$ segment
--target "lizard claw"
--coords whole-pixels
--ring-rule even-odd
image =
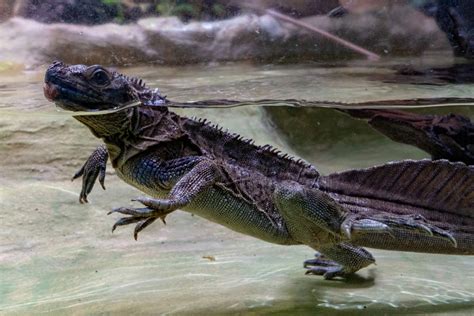
[[[360,233],[387,233],[394,238],[393,230],[397,229],[413,231],[431,237],[438,237],[448,240],[456,249],[458,245],[457,241],[451,233],[428,223],[424,217],[420,215],[413,215],[396,218],[389,216],[383,217],[383,213],[380,218],[372,219],[361,219],[347,218],[341,225],[341,232],[350,240],[353,232]]]
[[[138,237],[138,233],[154,222],[157,219],[153,217],[151,217],[140,221],[135,227],[134,232],[134,238],[136,241]]]
[[[427,221],[423,216],[419,215],[415,215],[413,216],[409,216],[404,219],[389,219],[389,225],[398,228],[412,230],[416,230],[425,235],[432,237],[440,237],[447,240],[452,244],[455,249],[458,245],[456,240],[452,234],[445,230],[439,228],[433,225],[422,223]]]
[[[138,233],[153,223],[156,219],[160,219],[165,225],[166,223],[165,217],[175,209],[169,210],[171,203],[166,200],[159,200],[146,197],[140,197],[132,200],[133,201],[137,201],[145,205],[146,207],[139,208],[121,207],[115,208],[106,214],[109,215],[115,213],[119,213],[127,216],[128,217],[123,217],[116,221],[112,228],[112,233],[118,226],[122,226],[137,223],[135,227],[133,236],[136,241],[138,237]],[[162,208],[154,208],[158,206],[166,206]]]
[[[441,230],[437,232],[436,232],[439,236],[446,239],[452,244],[454,248],[457,248],[458,246],[457,240],[455,238],[452,234],[446,231]]]
[[[99,182],[102,188],[105,190],[105,184],[106,166],[108,158],[108,154],[107,150],[104,146],[100,146],[94,150],[94,151],[89,157],[81,168],[74,175],[71,180],[72,181],[82,176],[82,186],[79,198],[79,202],[82,204],[84,203],[88,203],[87,197],[92,190],[97,179],[99,177]]]
[[[115,208],[111,211],[110,211],[106,214],[109,215],[113,213],[120,213],[125,215],[129,215],[139,217],[143,217],[150,216],[151,212],[153,212],[154,211],[148,208],[134,208],[122,207],[118,207],[120,208]]]
[[[425,234],[431,237],[434,236],[432,229],[431,229],[425,225],[423,224],[418,224],[416,227],[423,231]]]
[[[338,276],[342,277],[347,276],[343,269],[343,267],[333,260],[327,259],[322,255],[317,252],[314,259],[306,260],[304,263],[304,267],[306,270],[305,275],[311,274],[312,275],[321,275],[327,280],[333,279],[333,278]]]
[[[124,217],[125,218],[121,218],[115,222],[112,228],[112,234],[118,226],[122,226],[130,224],[135,223],[141,220],[140,218]]]

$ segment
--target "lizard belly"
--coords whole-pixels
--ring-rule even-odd
[[[201,193],[188,205],[181,209],[189,212],[226,227],[237,232],[245,234],[268,242],[285,245],[298,244],[298,242],[294,241],[288,233],[284,224],[273,223],[265,214],[257,209],[252,205],[235,197],[229,192],[217,186],[212,186]],[[157,186],[150,187],[131,179],[118,170],[117,171],[118,176],[127,183],[135,187],[141,191],[155,198],[167,198],[169,191]]]

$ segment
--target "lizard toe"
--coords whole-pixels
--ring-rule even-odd
[[[356,233],[386,233],[391,234],[391,228],[387,225],[380,221],[375,220],[371,219],[361,219],[347,218],[341,225],[341,230],[344,235],[350,240],[353,232]]]
[[[122,207],[118,207],[107,213],[107,215],[114,214],[112,213],[117,213],[139,217],[147,217],[153,214],[154,210],[147,208],[136,208]]]
[[[454,237],[450,232],[433,225],[426,223],[424,217],[416,215],[417,216],[407,216],[406,218],[396,219],[388,219],[387,224],[391,227],[410,230],[414,230],[421,234],[426,235],[430,237],[438,237],[446,240],[451,243],[454,248],[457,248],[458,244],[456,239]]]
[[[134,201],[139,202],[147,207],[156,210],[168,211],[173,209],[174,205],[173,201],[169,200],[165,200],[157,199],[146,197],[138,197],[131,200]]]
[[[342,266],[338,265],[334,265],[336,266],[316,266],[308,267],[306,272],[304,273],[307,275],[311,274],[312,275],[322,275],[326,280],[330,280],[335,278],[336,277],[346,277],[348,274],[343,270]]]
[[[115,222],[112,228],[112,231],[113,233],[118,226],[123,226],[135,223],[140,221],[144,219],[143,218],[133,217],[125,217],[121,218]]]
[[[135,227],[134,232],[134,238],[136,241],[138,237],[138,233],[154,222],[157,218],[155,217],[151,217],[140,221],[138,223]]]
[[[118,226],[122,226],[137,223],[135,227],[133,235],[136,241],[138,237],[138,233],[154,222],[156,219],[160,219],[166,225],[165,217],[169,212],[148,208],[140,208],[118,207],[109,212],[108,211],[108,215],[115,213],[119,213],[121,214],[128,215],[127,217],[123,217],[116,221],[112,228],[112,233]]]

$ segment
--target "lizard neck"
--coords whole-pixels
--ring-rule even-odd
[[[152,107],[144,106],[126,109],[117,112],[100,115],[93,115],[75,116],[76,119],[88,127],[95,136],[102,139],[107,147],[112,164],[115,168],[119,168],[127,161],[136,155],[147,151],[149,148],[157,145],[163,141],[175,139],[176,133],[179,129],[177,120],[175,115],[168,111],[166,107]],[[162,119],[171,115],[174,119]]]
[[[108,138],[114,135],[122,135],[127,133],[131,131],[131,123],[134,115],[135,109],[126,109],[112,113],[92,115],[82,115],[74,116],[75,119],[87,126],[94,135],[95,136],[103,139]]]

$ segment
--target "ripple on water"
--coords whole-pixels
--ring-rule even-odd
[[[426,308],[448,304],[453,305],[460,304],[471,303],[474,309],[474,293],[470,291],[462,290],[455,284],[437,281],[431,279],[402,276],[396,279],[385,280],[383,286],[377,287],[376,293],[357,290],[343,293],[338,295],[332,291],[330,297],[320,299],[318,306],[340,310],[363,309],[370,307],[374,309],[386,307],[411,309],[415,308],[426,307]]]

